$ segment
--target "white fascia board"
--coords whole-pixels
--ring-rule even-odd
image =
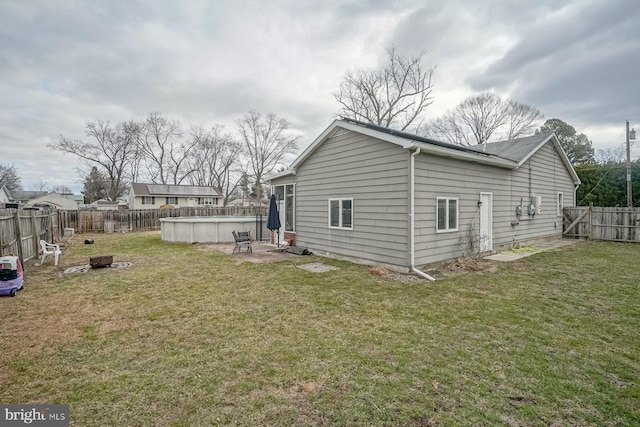
[[[562,161],[567,169],[572,178],[575,185],[582,184],[577,174],[560,143],[555,133],[552,133],[534,149],[518,163],[517,167],[521,166],[527,161],[540,149],[548,142],[551,140]]]
[[[541,142],[532,150],[521,160],[518,163],[518,167],[522,166],[525,163],[541,148],[551,139],[554,137],[554,134],[550,134],[546,139]]]
[[[295,170],[291,168],[284,171],[265,177],[265,181],[269,182],[270,180],[281,178],[292,175],[295,175]]]

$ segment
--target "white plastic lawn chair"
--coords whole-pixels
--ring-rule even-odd
[[[60,246],[57,244],[49,244],[44,240],[40,240],[40,244],[42,253],[41,258],[40,265],[43,265],[45,260],[48,255],[54,255],[54,265],[57,266],[59,261],[59,257],[61,253]]]

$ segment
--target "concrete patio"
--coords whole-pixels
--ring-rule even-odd
[[[538,244],[518,249],[505,251],[499,253],[484,257],[484,259],[495,261],[506,262],[514,261],[539,253],[549,251],[558,250],[563,247],[569,246],[575,244],[579,240],[566,240],[557,240]]]
[[[272,244],[264,242],[252,241],[252,253],[249,253],[243,248],[242,252],[239,252],[233,255],[239,261],[245,261],[255,263],[263,263],[280,261],[301,256],[285,252],[283,246],[278,247]],[[217,243],[215,244],[201,244],[201,247],[211,250],[215,250],[223,253],[232,254],[236,243]]]

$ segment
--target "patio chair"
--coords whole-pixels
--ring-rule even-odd
[[[61,253],[60,246],[59,244],[50,244],[44,240],[40,240],[40,244],[42,253],[40,263],[40,265],[43,265],[45,260],[48,255],[54,255],[54,265],[57,266],[59,261],[59,257]]]
[[[233,250],[233,254],[237,253],[242,251],[242,247],[246,247],[248,253],[252,253],[252,249],[250,237],[250,231],[237,231],[233,230],[232,233],[234,237],[235,242],[235,246]]]

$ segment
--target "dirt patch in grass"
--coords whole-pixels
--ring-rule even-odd
[[[375,276],[379,276],[390,280],[397,281],[403,283],[419,283],[427,280],[415,274],[411,274],[396,272],[386,268],[379,266],[374,266],[369,269],[370,273]]]
[[[453,261],[442,263],[430,268],[426,268],[422,270],[427,274],[436,279],[441,279],[449,277],[482,272],[496,273],[499,267],[496,263],[479,259],[458,259]],[[369,272],[373,275],[396,281],[403,283],[420,283],[428,280],[416,274],[410,273],[399,273],[380,266],[369,267]]]
[[[452,261],[443,263],[434,267],[423,270],[428,274],[437,279],[479,272],[484,272],[493,273],[497,272],[498,268],[497,264],[493,262],[480,259],[459,259]]]

